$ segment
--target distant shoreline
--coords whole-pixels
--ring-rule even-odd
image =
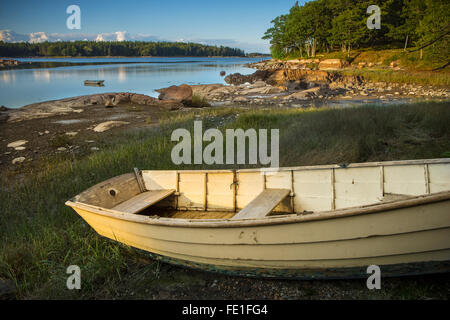
[[[83,59],[83,58],[87,59],[92,58],[269,58],[270,55],[266,56],[254,56],[250,57],[244,56],[30,56],[24,57],[14,56],[4,57],[0,57],[0,59],[48,59],[52,58],[59,59],[78,58]]]

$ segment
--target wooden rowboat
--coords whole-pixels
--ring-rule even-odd
[[[273,172],[259,169],[236,170],[170,171],[144,170],[118,176],[93,186],[66,202],[101,235],[128,245],[150,252],[152,256],[167,262],[205,270],[247,276],[308,279],[327,278],[350,278],[367,277],[366,269],[370,265],[380,265],[382,276],[410,275],[450,271],[450,159],[420,160],[283,168]]]
[[[84,83],[85,86],[104,86],[104,81],[106,80],[85,80]]]

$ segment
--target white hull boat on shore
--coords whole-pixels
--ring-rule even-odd
[[[450,159],[432,159],[351,164],[346,166],[333,165],[281,168],[275,172],[261,169],[168,171],[144,170],[118,176],[98,184],[81,193],[66,203],[102,236],[147,251],[154,257],[170,263],[204,270],[244,276],[307,279],[353,278],[367,277],[366,269],[370,265],[379,265],[383,276],[394,276],[446,272],[450,271]]]

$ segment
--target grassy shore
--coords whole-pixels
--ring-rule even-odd
[[[39,169],[2,172],[2,187],[0,192],[0,279],[10,279],[17,287],[16,298],[194,298],[242,298],[242,285],[250,289],[243,297],[256,298],[326,298],[331,295],[322,292],[328,287],[335,291],[331,298],[449,298],[449,275],[384,280],[383,290],[369,293],[363,281],[320,281],[309,282],[241,279],[189,271],[159,263],[147,257],[143,252],[100,237],[63,202],[85,189],[108,178],[130,171],[135,167],[149,169],[181,169],[171,162],[170,152],[175,143],[170,141],[171,132],[178,127],[193,131],[193,120],[202,119],[204,129],[214,127],[224,130],[228,128],[280,128],[280,166],[286,166],[429,158],[450,157],[450,107],[448,102],[431,102],[406,105],[353,107],[334,109],[267,109],[211,108],[186,112],[167,112],[159,115],[159,125],[120,132],[103,140],[101,151],[83,153],[79,156],[71,155],[42,159]],[[66,268],[70,265],[80,265],[82,274],[82,290],[66,290]],[[291,292],[285,295],[271,295],[270,285],[275,286],[274,292]],[[183,168],[204,168],[208,166],[183,166]],[[219,281],[219,285],[212,289],[214,281]],[[256,294],[257,288],[266,293]],[[165,291],[168,297],[160,294]]]
[[[350,53],[337,51],[328,53],[318,54],[316,58],[325,59],[341,59],[349,62],[354,66],[358,66],[359,63],[363,62],[367,64],[373,63],[375,67],[358,69],[354,68],[346,68],[342,73],[348,75],[362,76],[366,80],[374,82],[381,82],[438,86],[446,87],[450,86],[450,70],[448,67],[444,69],[432,71],[444,65],[447,60],[437,61],[426,55],[421,59],[419,52],[411,52],[400,49],[359,49],[350,51]],[[299,58],[299,53],[294,51],[291,55],[283,60],[295,59]],[[401,70],[395,70],[389,67],[392,62],[399,66]]]

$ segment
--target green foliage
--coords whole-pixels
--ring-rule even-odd
[[[110,42],[83,41],[67,42],[21,43],[7,43],[0,40],[0,56],[11,57],[36,56],[89,56],[93,57],[98,56],[244,56],[245,54],[243,50],[235,48],[210,46],[193,43],[165,42],[120,41]]]
[[[367,8],[374,3],[369,0],[313,0],[301,6],[296,3],[290,10],[288,14],[277,17],[272,21],[273,27],[268,29],[263,38],[271,41],[273,58],[286,58],[292,51],[299,52],[298,56],[314,57],[317,52],[327,52],[335,50],[349,51],[354,48],[369,48],[375,46],[390,46],[394,48],[399,48],[424,45],[449,30],[448,17],[450,13],[450,2],[443,0],[385,0],[378,4],[381,10],[381,30],[375,30],[368,29],[366,24],[368,16]],[[448,62],[449,58],[448,45],[448,34],[434,44],[426,49],[425,56],[428,54],[432,59]]]

